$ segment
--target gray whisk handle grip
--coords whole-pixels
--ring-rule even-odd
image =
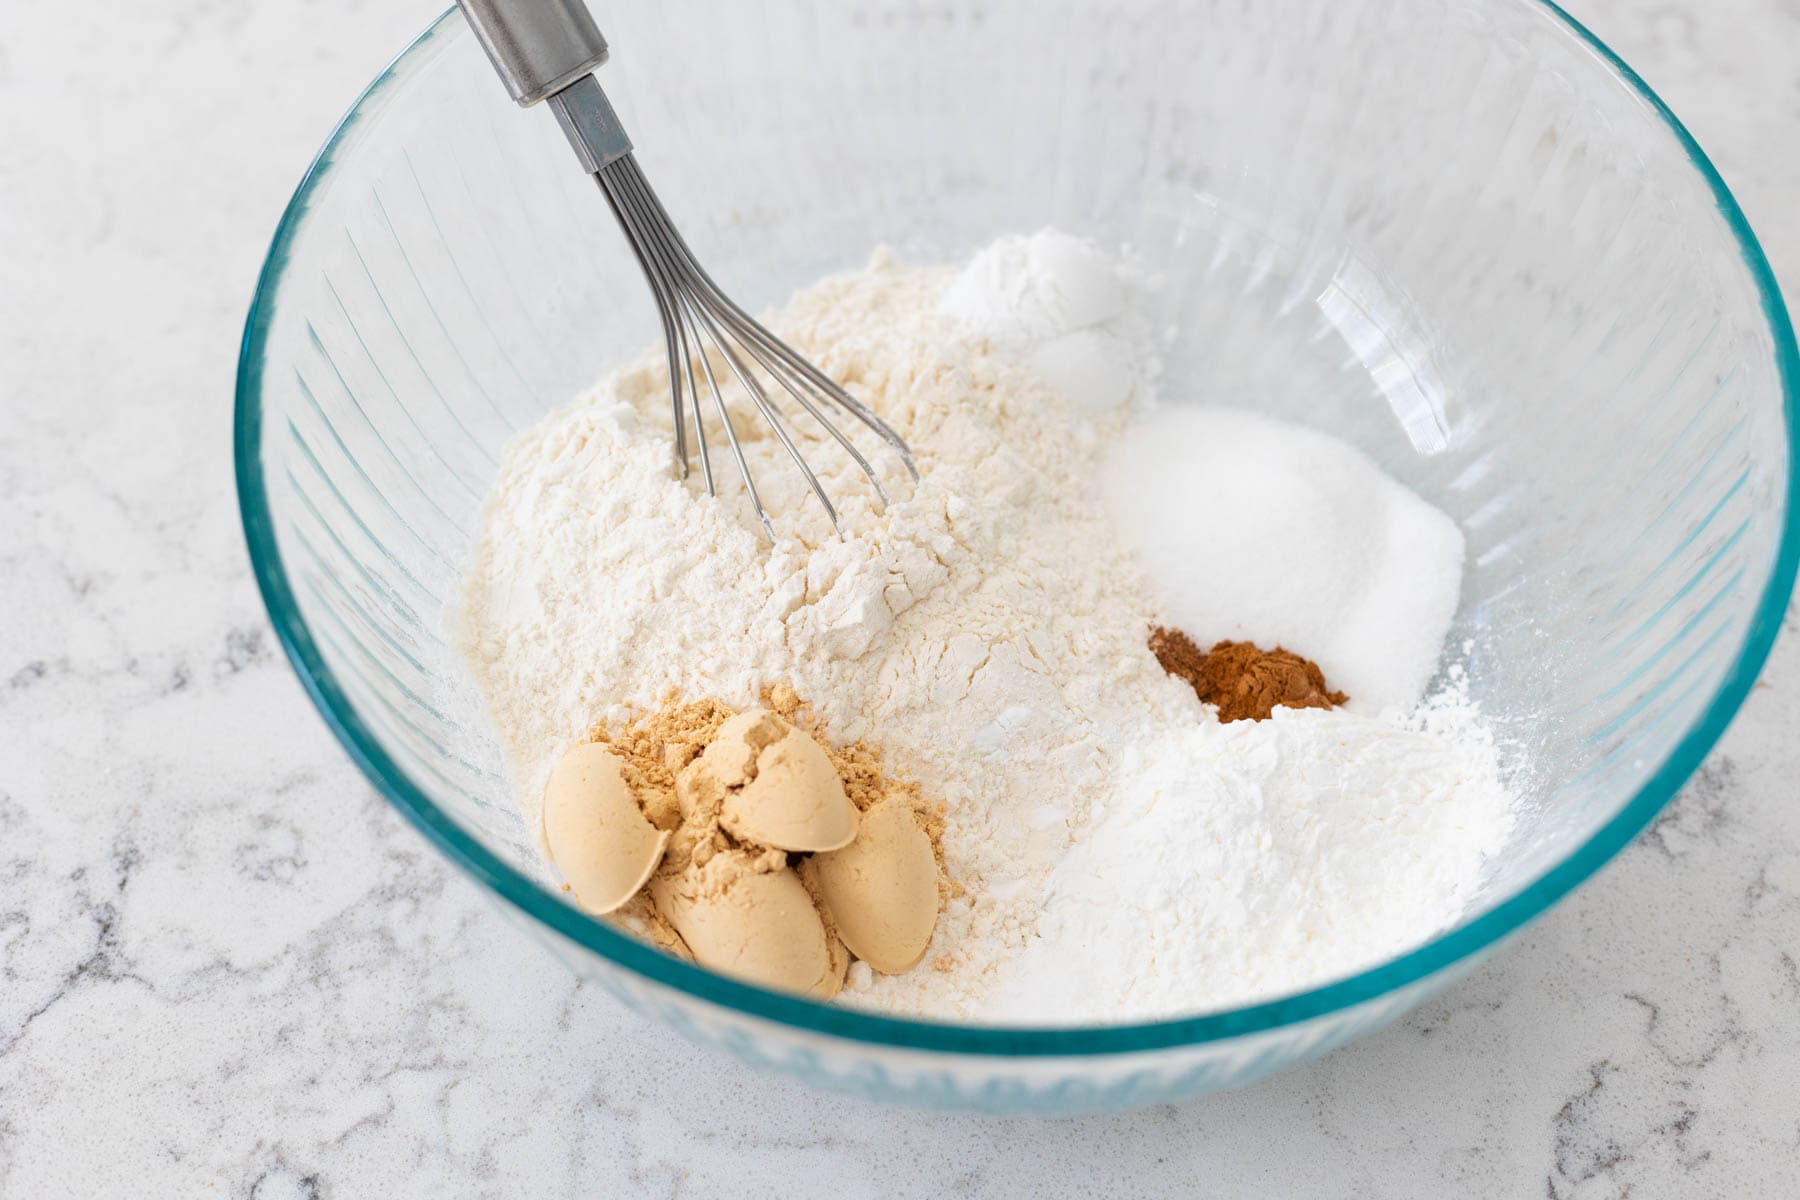
[[[535,104],[598,68],[608,58],[607,44],[582,0],[456,0],[513,99],[523,107]]]

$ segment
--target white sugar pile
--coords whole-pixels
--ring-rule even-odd
[[[1370,714],[1416,705],[1436,668],[1459,597],[1463,559],[1463,535],[1450,518],[1386,475],[1356,448],[1321,432],[1249,412],[1225,408],[1170,405],[1159,408],[1128,430],[1111,455],[1106,489],[1123,534],[1161,590],[1169,621],[1204,649],[1223,639],[1286,647],[1317,663],[1332,687],[1348,693],[1353,710]]]

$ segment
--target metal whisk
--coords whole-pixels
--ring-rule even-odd
[[[631,142],[592,72],[608,59],[608,46],[581,0],[457,0],[513,99],[523,107],[547,100],[586,170],[595,178],[627,238],[655,297],[664,330],[672,401],[676,469],[684,479],[690,474],[688,411],[708,495],[717,492],[699,386],[705,383],[752,505],[771,541],[775,536],[731,419],[709,345],[772,429],[841,535],[839,513],[794,441],[757,368],[823,426],[867,476],[884,506],[888,496],[874,467],[828,414],[834,406],[853,416],[897,451],[915,482],[919,474],[904,440],[874,413],[733,302],[699,264],[636,163]]]

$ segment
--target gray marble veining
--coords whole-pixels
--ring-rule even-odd
[[[309,5],[183,3],[13,6],[0,48],[0,751],[0,1195],[303,1198],[421,1195],[953,1195],[1674,1197],[1791,1195],[1800,1169],[1800,649],[1789,636],[1724,744],[1677,802],[1614,866],[1467,983],[1387,1032],[1255,1089],[1172,1109],[1058,1124],[940,1118],[827,1098],[704,1055],[571,981],[374,798],[315,718],[267,633],[240,542],[230,471],[229,412],[237,333],[268,233],[306,157],[355,90],[432,12],[432,5],[323,0]],[[1717,160],[1786,280],[1800,278],[1800,7],[1791,0],[1586,0],[1571,6],[1658,88]]]

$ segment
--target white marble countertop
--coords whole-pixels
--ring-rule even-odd
[[[1668,813],[1606,872],[1466,984],[1385,1033],[1252,1090],[1123,1117],[1052,1123],[947,1118],[873,1107],[752,1074],[632,1018],[525,941],[372,794],[315,717],[268,633],[241,544],[231,476],[230,413],[237,335],[268,235],[303,164],[357,88],[433,13],[433,0],[13,4],[0,43],[0,758],[0,1196],[333,1198],[387,1196],[939,1195],[1752,1197],[1793,1195],[1800,1156],[1800,640],[1790,635],[1722,746]],[[1656,86],[1715,158],[1790,287],[1800,279],[1800,6],[1793,0],[1573,0],[1571,6]]]

